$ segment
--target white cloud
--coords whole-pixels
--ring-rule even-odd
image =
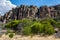
[[[1,11],[0,13],[1,15]]]
[[[8,12],[10,9],[11,11],[11,9],[16,7],[17,6],[13,4],[8,0],[0,0],[0,14],[3,15],[4,15],[4,13]]]

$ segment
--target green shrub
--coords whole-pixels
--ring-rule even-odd
[[[11,38],[13,38],[14,34],[12,33],[10,33],[9,36]]]
[[[5,26],[5,28],[10,28],[16,30],[17,29],[17,25],[21,22],[18,20],[14,20],[10,22],[8,22]]]
[[[57,27],[57,22],[55,20],[51,19],[49,20],[50,24],[54,27]]]
[[[55,24],[55,26],[57,22],[55,20],[51,19],[44,19],[46,20],[42,20],[41,23],[47,24],[45,23],[53,25]]]
[[[31,28],[32,32],[32,33],[36,34],[44,32],[43,31],[44,26],[40,23],[37,22],[33,24]]]
[[[49,35],[54,33],[55,31],[53,27],[53,24],[54,26],[56,22],[53,20],[52,19],[39,21],[40,20],[35,19],[37,20],[33,19],[35,20],[25,19],[21,19],[23,20],[14,20],[6,24],[5,27],[6,28],[15,29],[13,30],[19,31],[22,30],[23,34],[28,35],[32,34],[30,33],[37,34],[44,33]],[[19,27],[18,25],[19,23]],[[58,23],[57,25],[59,25]],[[17,30],[17,29],[18,29],[19,30]]]
[[[26,35],[30,35],[31,33],[31,27],[25,27],[23,30],[23,34]]]
[[[44,31],[45,29],[45,34],[46,34],[50,35],[55,33],[55,31],[52,25],[48,24],[44,24],[44,29],[45,27]]]
[[[31,26],[33,22],[31,21],[33,20],[27,19],[22,19],[21,23],[24,24],[21,26],[26,27]]]
[[[44,19],[46,20],[42,20],[41,23],[45,24],[49,24],[55,27],[56,27],[57,23],[55,20],[51,19]]]
[[[43,24],[44,28],[44,33],[50,35],[50,34],[54,34],[55,32],[53,25],[57,24],[55,23],[57,22],[52,19],[47,19],[49,20],[44,20],[40,22]]]
[[[57,27],[60,28],[60,22],[57,22]]]
[[[22,30],[25,30],[32,26],[31,25],[33,24],[32,20],[29,19],[23,19],[21,21],[17,27],[19,32],[20,31],[21,32]],[[27,27],[28,27],[28,28]]]

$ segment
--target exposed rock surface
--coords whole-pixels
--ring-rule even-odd
[[[0,21],[3,21],[5,23],[9,21],[10,20],[19,20],[25,18],[37,18],[35,17],[40,18],[44,18],[48,17],[53,18],[60,16],[60,5],[53,6],[47,7],[49,6],[42,6],[38,8],[38,7],[32,5],[30,6],[21,5],[20,7],[12,8],[12,10],[11,10],[4,15],[5,16],[0,16]]]

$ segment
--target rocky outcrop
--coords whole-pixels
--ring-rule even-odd
[[[58,16],[58,12],[60,12],[53,7],[52,7],[43,6],[39,8],[39,18],[43,18],[48,17],[54,18]]]
[[[60,5],[53,6],[47,7],[49,6],[42,6],[38,8],[38,7],[31,5],[32,6],[21,5],[20,7],[12,8],[12,10],[11,10],[5,14],[5,15],[0,17],[0,21],[8,22],[10,20],[19,20],[25,18],[37,18],[35,17],[40,18],[45,18],[50,17],[51,18],[55,18],[59,16],[60,16]]]

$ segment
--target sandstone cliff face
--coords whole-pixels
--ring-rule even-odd
[[[38,10],[36,6],[32,6],[28,7],[28,6],[21,5],[19,9],[18,18],[18,19],[27,18],[34,18],[36,13],[38,12]]]
[[[49,17],[53,18],[58,16],[58,12],[60,12],[53,7],[52,7],[43,6],[39,8],[39,18]]]
[[[37,18],[35,17],[42,18],[48,18],[46,17],[54,18],[60,16],[60,5],[53,6],[47,7],[49,6],[42,6],[38,8],[38,7],[32,5],[30,6],[21,5],[20,7],[12,8],[12,10],[11,10],[5,14],[5,15],[0,17],[0,21],[8,22],[10,20],[19,20],[25,18]]]

